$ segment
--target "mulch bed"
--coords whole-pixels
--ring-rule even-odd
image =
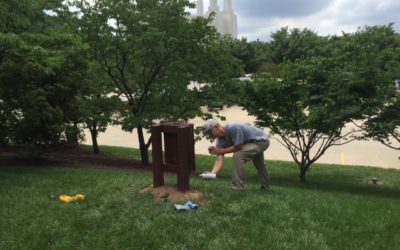
[[[39,157],[34,158],[22,155],[16,152],[10,151],[11,150],[0,149],[0,167],[40,167],[53,166],[80,168],[111,168],[131,170],[151,170],[151,167],[147,166],[142,166],[140,161],[132,158],[100,153],[101,154],[96,154],[90,151],[85,150],[78,147],[62,146],[54,147],[44,153]]]

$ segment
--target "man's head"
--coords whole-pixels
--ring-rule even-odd
[[[214,138],[220,137],[224,135],[224,130],[217,120],[213,119],[210,119],[206,121],[206,122],[203,126],[203,134],[206,136],[210,136]]]

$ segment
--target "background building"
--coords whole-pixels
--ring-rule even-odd
[[[231,35],[233,38],[237,38],[237,16],[234,14],[232,6],[232,0],[224,0],[224,5],[223,10],[219,10],[218,1],[216,0],[210,0],[210,5],[208,11],[204,14],[204,4],[203,0],[196,0],[197,12],[197,16],[209,17],[214,12],[214,16],[212,24],[217,30],[220,33],[224,35],[227,34]]]

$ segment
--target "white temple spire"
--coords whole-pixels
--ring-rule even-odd
[[[213,12],[219,11],[218,4],[217,5],[217,0],[212,0],[210,1],[210,5],[209,10],[211,11],[215,11]]]
[[[227,13],[231,13],[233,12],[232,8],[232,4],[231,0],[224,0],[224,12]]]
[[[233,38],[237,38],[237,16],[234,14],[232,6],[232,0],[224,0],[224,5],[223,10],[220,11],[218,4],[218,0],[210,0],[209,10],[204,14],[204,0],[197,0],[196,2],[197,12],[197,16],[202,16],[209,17],[213,12],[213,19],[211,25],[215,27],[218,32],[224,35],[227,34],[231,35]]]
[[[197,16],[203,16],[204,14],[204,4],[203,0],[197,0],[196,6],[197,8]]]

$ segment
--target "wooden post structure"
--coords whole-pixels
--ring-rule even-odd
[[[153,186],[156,187],[163,186],[164,184],[163,171],[162,165],[163,166],[162,142],[162,127],[160,126],[153,126],[151,130],[152,145],[153,173]]]
[[[189,178],[192,171],[195,171],[194,135],[193,124],[169,123],[164,124],[153,125],[151,131],[152,141],[153,173],[153,187],[164,186],[164,171],[176,172],[177,176],[177,186],[180,191],[185,191],[189,190]],[[164,155],[162,149],[163,141],[164,137]]]

